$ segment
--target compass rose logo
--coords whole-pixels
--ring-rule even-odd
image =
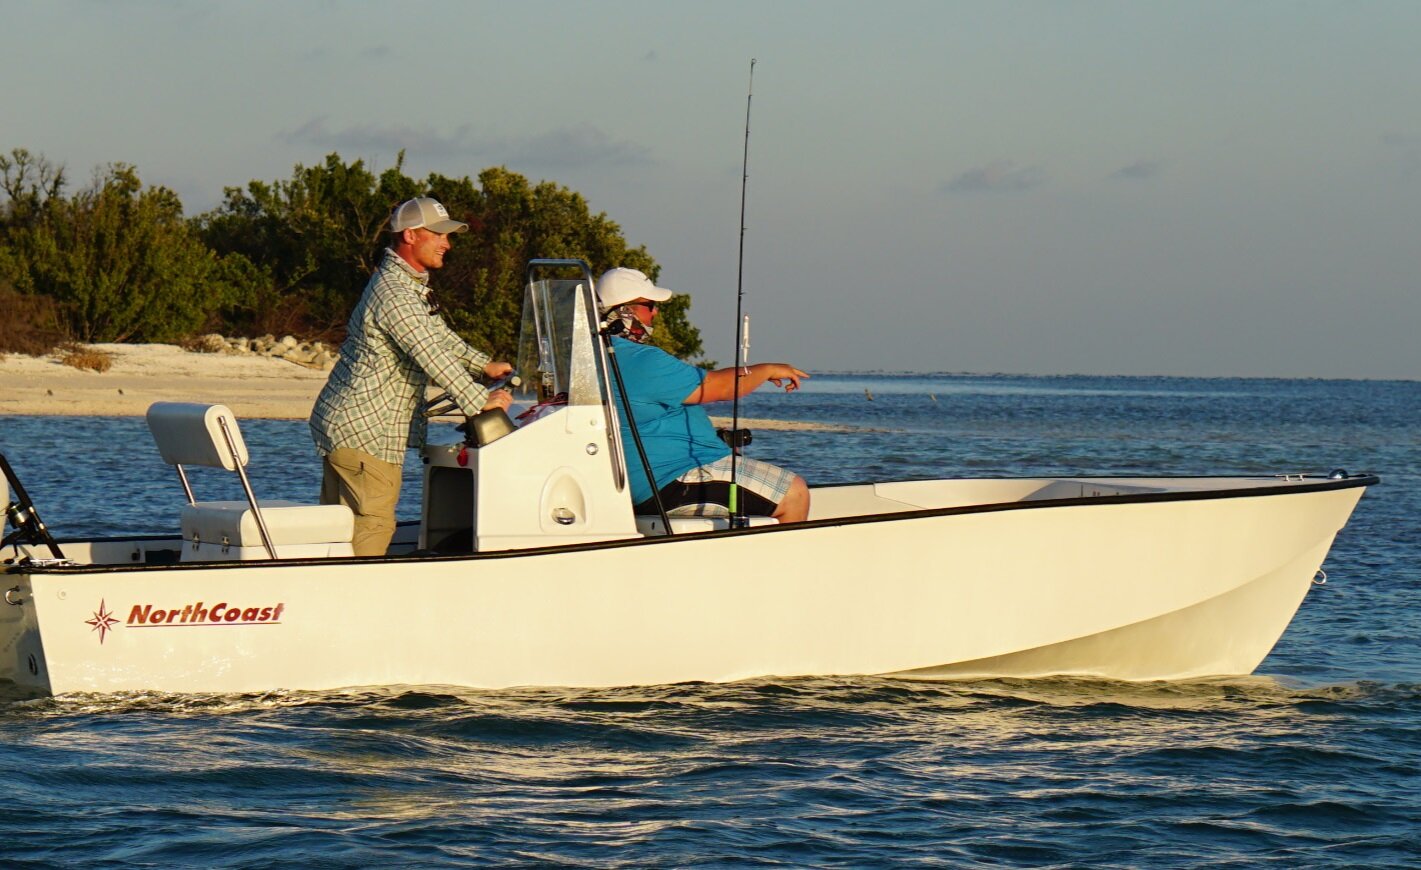
[[[101,645],[104,641],[107,633],[119,622],[111,611],[107,611],[105,601],[101,598],[101,605],[90,620],[86,620],[86,623],[92,626],[94,631],[98,631]]]

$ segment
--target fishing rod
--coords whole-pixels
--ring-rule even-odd
[[[652,499],[662,523],[663,535],[670,536],[674,534],[667,511],[662,500],[651,465],[632,412],[630,401],[611,337],[623,331],[623,322],[619,319],[615,319],[600,330],[598,334],[602,338],[613,378],[624,408],[630,433],[647,479],[652,491]]]
[[[63,560],[65,556],[48,528],[40,518],[32,500],[4,455],[0,453],[0,484],[7,483],[17,500],[10,502],[8,495],[3,495],[4,486],[0,486],[0,494],[5,502],[0,508],[0,536],[7,521],[14,531],[0,541],[0,548],[15,545],[17,558],[19,554],[19,544],[24,543],[35,545],[43,544],[48,547],[54,559]]]
[[[748,147],[750,135],[750,122],[753,93],[753,74],[756,61],[753,57],[750,62],[749,84],[747,88],[747,104],[744,137],[740,215],[739,251],[737,272],[736,343],[731,436],[731,478],[729,493],[730,524],[732,528],[745,526],[749,524],[738,503],[737,460],[740,449],[738,436],[739,428],[739,416],[740,380],[745,366],[748,362],[748,318],[742,314],[744,292],[743,287],[743,273],[746,227],[745,223],[746,195],[748,184]]]

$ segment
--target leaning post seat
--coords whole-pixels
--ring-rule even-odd
[[[353,513],[344,505],[303,505],[292,501],[257,501],[244,469],[250,458],[233,413],[223,404],[159,402],[150,406],[145,417],[163,460],[176,468],[189,504],[181,510],[182,561],[248,560],[270,558],[314,558],[352,555]],[[224,468],[238,475],[248,501],[197,502],[183,465]]]

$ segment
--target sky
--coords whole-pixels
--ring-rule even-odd
[[[1421,29],[1421,3],[1168,0],[1157,2],[800,2],[792,0],[521,2],[52,2],[0,0],[0,149],[25,148],[65,167],[76,184],[110,161],[135,164],[143,181],[177,190],[190,216],[215,207],[224,187],[279,180],[333,152],[383,170],[405,149],[407,173],[471,176],[494,164],[575,189],[657,259],[661,285],[688,294],[710,358],[733,362],[738,274],[751,324],[750,361],[786,361],[808,370],[1421,379]],[[741,186],[750,59],[755,58],[742,274],[739,268]]]

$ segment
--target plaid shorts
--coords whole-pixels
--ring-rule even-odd
[[[661,501],[669,516],[694,516],[723,517],[729,515],[729,492],[732,457],[727,456],[712,463],[692,469],[661,489]],[[772,515],[785,496],[795,477],[793,473],[775,465],[741,456],[735,459],[735,478],[741,510],[748,515]],[[655,500],[649,499],[635,507],[636,514],[655,513]]]

